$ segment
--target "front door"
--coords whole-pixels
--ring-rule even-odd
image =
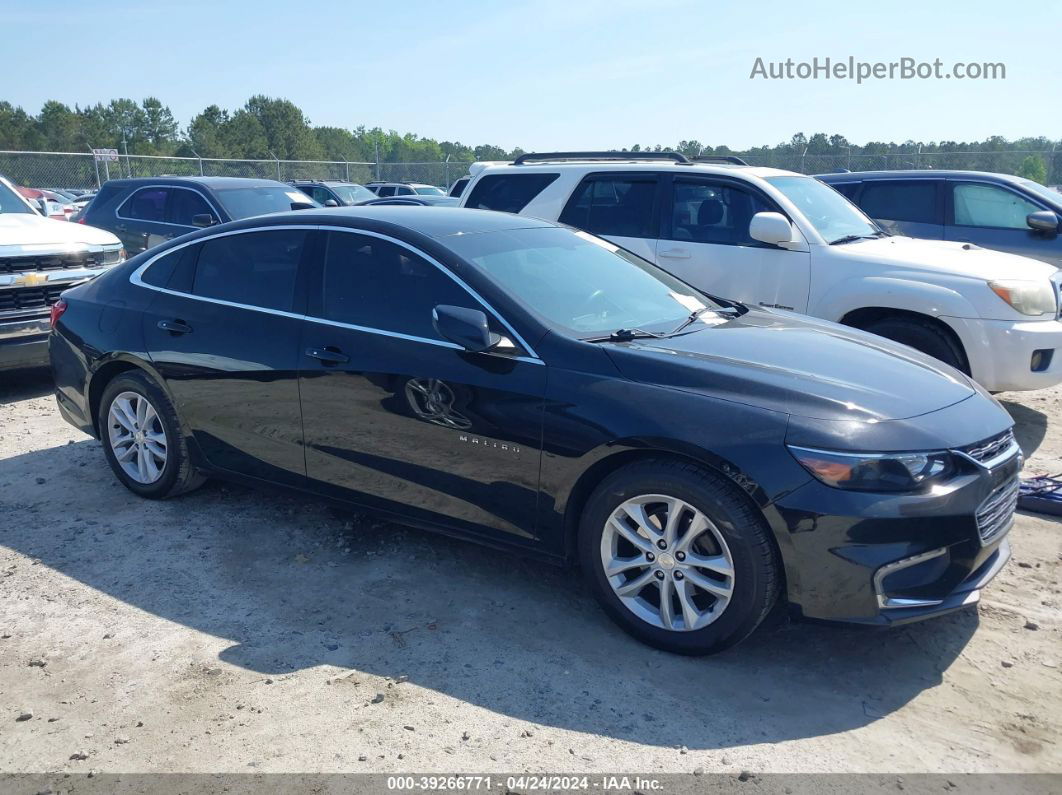
[[[735,299],[747,304],[806,312],[810,283],[810,255],[806,252],[788,250],[754,240],[749,235],[749,225],[756,212],[781,212],[768,198],[739,183],[707,177],[675,177],[665,192],[661,237],[656,248],[656,264],[697,288],[720,297]]]
[[[486,310],[495,332],[513,338],[511,331],[445,269],[401,243],[362,232],[330,231],[324,236],[318,284],[310,283],[308,311],[301,342],[300,382],[308,477],[323,494],[422,518],[426,522],[476,534],[503,534],[510,540],[532,542],[537,501],[546,366],[515,348],[510,354],[470,353],[443,339],[433,328],[432,311],[436,304]]]
[[[234,473],[302,486],[305,472],[297,375],[302,321],[296,290],[301,259],[308,254],[312,232],[302,227],[227,234],[177,249],[148,267],[140,279],[158,292],[143,320],[145,343],[200,451],[211,465]]]
[[[1030,228],[1026,219],[1029,214],[1047,209],[1013,190],[1000,185],[971,181],[949,180],[948,223],[945,236],[949,240],[973,243],[981,247],[1005,251],[1042,260],[1058,267],[1062,267],[1062,239],[1057,234],[1048,235]]]

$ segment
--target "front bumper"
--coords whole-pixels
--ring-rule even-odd
[[[5,370],[18,368],[44,366],[48,364],[48,345],[49,317],[31,316],[14,319],[0,319],[0,370]]]
[[[812,480],[774,504],[785,527],[783,555],[785,561],[790,603],[805,617],[821,620],[876,625],[892,625],[930,618],[977,602],[980,591],[1005,564],[1011,552],[1007,538],[1014,515],[1017,480],[1023,458],[1014,446],[1006,457],[984,466],[970,459],[957,477],[922,494],[885,494],[839,490]]]
[[[1062,382],[1062,322],[1056,320],[1002,321],[945,317],[941,318],[954,329],[962,341],[969,360],[972,377],[991,392],[1035,390],[1050,387]],[[1038,351],[1051,351],[1050,362],[1041,369],[1034,369],[1033,354]],[[1042,365],[1044,353],[1039,358]]]

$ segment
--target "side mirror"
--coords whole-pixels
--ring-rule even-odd
[[[197,214],[192,216],[192,225],[196,227],[203,228],[209,227],[218,222],[216,220],[211,214],[208,213],[204,214]]]
[[[334,199],[329,198],[323,202],[323,207],[338,207],[339,203]]]
[[[47,217],[49,214],[49,209],[47,204],[47,200],[42,198],[41,198],[31,200],[31,202],[41,214]]]
[[[793,231],[791,223],[782,214],[774,212],[758,212],[751,219],[749,230],[750,237],[758,241],[774,245],[791,242],[793,237]]]
[[[1039,211],[1028,214],[1026,220],[1029,227],[1033,230],[1050,233],[1058,233],[1059,220],[1058,216],[1053,211]]]
[[[490,333],[487,317],[483,311],[448,305],[437,305],[432,312],[433,326],[441,336],[471,352],[482,352],[491,348],[501,340],[500,335]]]

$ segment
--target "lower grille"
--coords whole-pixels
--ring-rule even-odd
[[[58,301],[62,291],[69,288],[70,283],[46,287],[28,287],[8,289],[0,289],[0,312],[21,311],[47,308]]]
[[[1017,477],[996,488],[981,504],[976,513],[976,520],[980,537],[983,543],[989,543],[1010,528],[1016,510],[1019,491],[1019,481]]]

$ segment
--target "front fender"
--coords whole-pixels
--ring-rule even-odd
[[[948,317],[975,318],[980,316],[970,301],[955,289],[905,278],[876,276],[844,280],[830,287],[809,310],[810,315],[837,322],[854,310],[869,308],[888,308],[918,313],[940,319]]]

